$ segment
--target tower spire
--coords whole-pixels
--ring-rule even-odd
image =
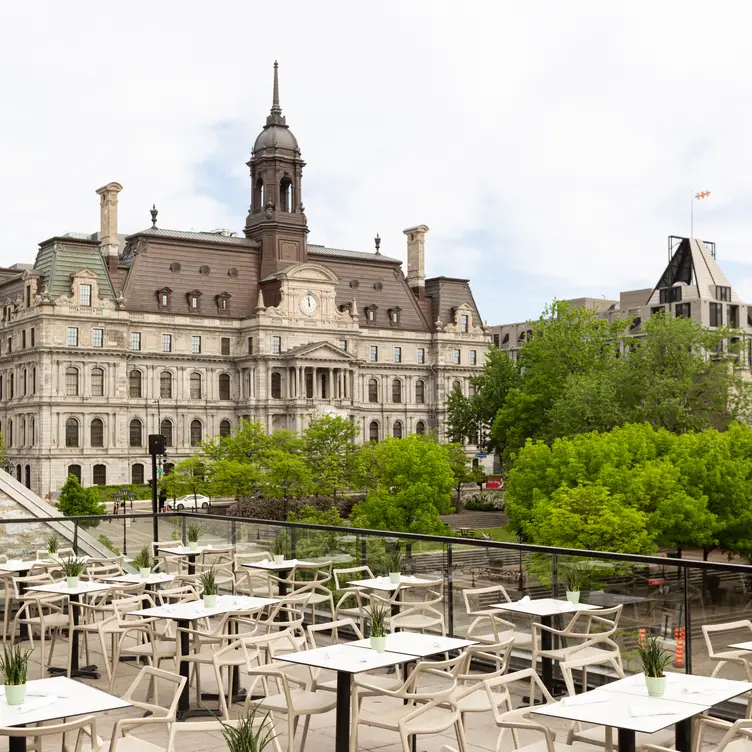
[[[278,63],[275,59],[274,65],[273,84],[273,100],[271,110],[266,122],[266,125],[286,125],[286,119],[282,114],[282,110],[279,103],[279,91],[278,68]]]

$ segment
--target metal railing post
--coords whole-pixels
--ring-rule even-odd
[[[291,526],[290,531],[290,544],[291,558],[296,558],[296,547],[297,541],[296,528]]]
[[[361,560],[361,566],[367,566],[367,539],[365,535],[360,535]]]
[[[186,544],[187,521],[185,516],[181,516],[180,521],[181,519],[181,541]]]
[[[558,555],[553,553],[552,558],[552,589],[553,597],[557,598],[559,594],[558,569]]]
[[[73,549],[77,557],[78,555],[78,534],[79,528],[77,520],[74,520],[74,526]]]
[[[685,650],[685,672],[689,674],[692,672],[692,647],[691,624],[689,586],[689,567],[685,566],[683,570],[684,604]]]
[[[448,631],[449,635],[454,635],[454,615],[453,592],[453,548],[450,542],[447,546],[446,567],[445,572],[446,590],[448,605],[448,612],[447,616],[448,624]]]
[[[230,526],[230,542],[232,546],[236,545],[237,541],[237,522],[234,520],[232,520]]]

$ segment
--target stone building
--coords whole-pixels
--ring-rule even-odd
[[[381,253],[377,235],[374,252],[342,250],[309,243],[303,200],[301,150],[280,109],[275,63],[273,105],[250,156],[251,202],[242,237],[229,231],[189,232],[161,228],[154,208],[151,227],[127,236],[118,233],[118,182],[100,188],[101,230],[94,234],[69,233],[41,242],[34,264],[0,269],[0,301],[4,301],[0,335],[0,425],[13,475],[39,494],[56,493],[69,472],[78,475],[85,485],[149,481],[147,434],[165,434],[170,464],[191,455],[202,439],[229,433],[242,417],[257,419],[269,430],[300,430],[315,411],[345,415],[358,426],[361,442],[435,431],[442,437],[445,397],[457,382],[467,391],[470,376],[482,367],[490,340],[466,279],[424,277],[425,224],[407,229],[407,276],[398,260]]]
[[[602,317],[611,321],[629,316],[632,321],[629,331],[630,336],[640,336],[642,323],[659,312],[691,318],[708,328],[727,325],[739,330],[743,343],[738,362],[745,376],[749,377],[752,364],[752,305],[744,304],[717,262],[715,244],[708,241],[671,236],[669,240],[669,263],[654,287],[622,292],[618,301],[599,298],[579,298],[568,301],[570,305],[594,309]],[[532,332],[530,321],[489,327],[494,345],[509,352],[515,359],[525,340]]]

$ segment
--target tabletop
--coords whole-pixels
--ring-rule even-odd
[[[737,643],[729,645],[728,647],[739,650],[745,650],[752,651],[752,640],[747,642]]]
[[[405,587],[411,585],[420,585],[435,581],[434,580],[416,577],[412,575],[401,575],[399,584],[391,582],[390,577],[379,577],[350,581],[346,584],[369,589],[385,591],[394,591],[401,587]]]
[[[176,575],[167,573],[152,573],[147,577],[142,577],[138,574],[126,574],[115,576],[102,576],[101,579],[113,582],[117,582],[135,584],[139,584],[143,583],[149,585],[170,582],[175,579]]]
[[[661,698],[641,698],[615,691],[605,691],[602,687],[573,697],[567,697],[553,704],[531,707],[531,713],[645,733],[654,733],[701,713],[706,709],[706,705],[689,702],[679,702]]]
[[[278,603],[278,599],[246,596],[219,595],[217,599],[217,605],[212,608],[204,608],[202,600],[160,606],[132,611],[130,614],[151,617],[170,619],[178,621],[191,621],[227,613],[255,610]]]
[[[461,649],[478,643],[476,641],[437,635],[430,635],[406,631],[386,634],[386,651],[421,657],[426,657],[442,652]],[[370,648],[370,640],[367,638],[346,644],[361,648]]]
[[[373,650],[365,650],[360,647],[354,647],[351,643],[335,645],[290,653],[276,656],[277,660],[290,662],[309,666],[354,674],[406,663],[416,660],[420,656],[389,652],[379,653]]]
[[[107,590],[113,587],[112,585],[93,581],[80,581],[76,588],[69,588],[66,581],[64,580],[53,584],[33,586],[28,586],[26,591],[33,591],[71,595],[76,595]]]
[[[665,693],[660,699],[703,705],[707,709],[719,703],[724,702],[746,692],[752,691],[752,683],[741,681],[724,679],[681,673],[667,672],[666,677]],[[648,696],[644,675],[641,673],[635,676],[630,676],[602,686],[600,690],[641,697],[647,700]]]
[[[172,547],[159,547],[158,551],[178,556],[182,556],[197,555],[206,550],[211,550],[211,545],[203,546],[198,546],[194,549],[185,546],[177,545]]]
[[[492,604],[491,608],[495,608],[542,617],[574,612],[583,611],[597,610],[601,607],[594,605],[581,603],[573,604],[568,601],[549,598],[533,599],[526,596],[521,599],[513,602]]]
[[[313,562],[295,559],[286,559],[280,562],[276,562],[271,560],[265,560],[241,563],[243,567],[273,571],[283,571],[292,569],[300,565],[312,565]]]
[[[10,573],[29,570],[35,566],[43,565],[45,562],[37,560],[30,561],[16,560],[9,560],[6,562],[0,563],[0,572],[5,572]]]
[[[55,719],[130,707],[131,703],[83,683],[62,676],[29,681],[27,685],[27,699],[23,704],[16,706],[9,706],[4,698],[5,686],[0,686],[0,727],[16,726],[41,722]]]

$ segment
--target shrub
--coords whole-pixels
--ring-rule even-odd
[[[465,509],[472,511],[504,511],[504,498],[503,494],[495,492],[475,493],[465,497],[466,500],[464,504]]]

